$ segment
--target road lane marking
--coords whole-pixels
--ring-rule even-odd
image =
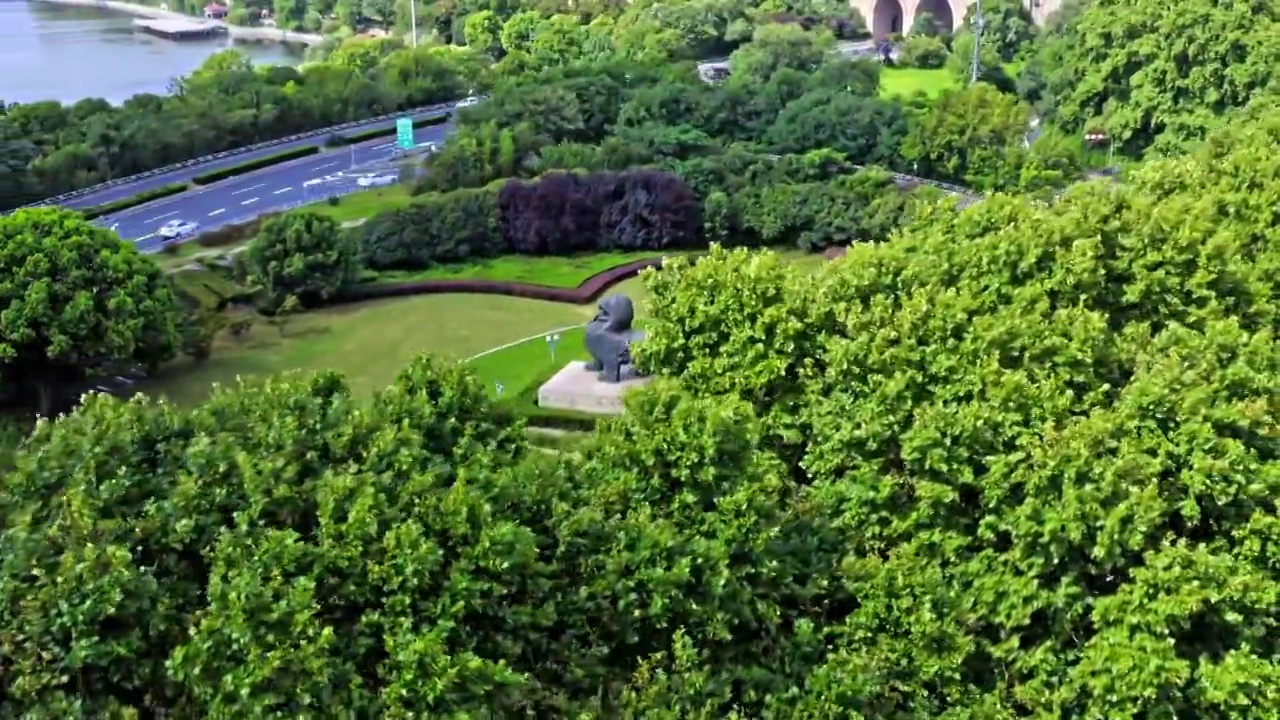
[[[265,186],[265,182],[264,184],[260,184],[251,186],[240,190],[231,192],[230,195],[236,195],[251,191]]]
[[[154,237],[157,233],[151,233],[134,239],[134,243],[139,243],[150,238]]]
[[[287,187],[274,191],[273,195],[274,194],[281,194],[287,192],[288,192],[293,189],[290,187]]]
[[[172,216],[177,214],[177,211],[174,211],[154,217],[146,221],[148,223],[163,219],[164,218]]]
[[[317,170],[336,166],[342,163],[337,162],[333,162],[327,164],[318,166],[313,169]]]
[[[226,210],[224,209],[218,209],[213,211],[208,214],[209,217],[212,217],[224,212]]]
[[[240,203],[243,205],[247,205],[255,202],[259,199],[256,197],[248,199]]]

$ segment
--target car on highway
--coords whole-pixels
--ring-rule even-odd
[[[175,239],[194,235],[199,229],[199,224],[195,222],[182,220],[170,220],[157,231],[157,235],[165,239]]]
[[[357,179],[357,185],[362,188],[381,187],[394,184],[399,180],[398,175],[394,174],[384,174],[382,175],[376,175],[364,176]]]
[[[463,108],[475,106],[480,103],[481,99],[479,96],[470,96],[459,101],[455,104],[455,108]]]

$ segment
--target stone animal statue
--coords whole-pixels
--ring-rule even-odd
[[[600,301],[598,314],[587,324],[585,332],[585,345],[593,360],[587,364],[587,369],[598,373],[598,379],[603,382],[614,383],[641,376],[631,362],[630,345],[644,337],[643,331],[631,329],[634,318],[633,302],[625,295],[613,294]]]

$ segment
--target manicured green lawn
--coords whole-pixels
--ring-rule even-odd
[[[535,257],[507,256],[458,265],[443,265],[421,271],[370,273],[365,280],[377,283],[388,283],[421,280],[476,279],[516,282],[570,288],[576,288],[592,276],[623,264],[639,260],[661,257],[668,253],[646,251],[605,253],[562,257]]]
[[[198,366],[186,359],[173,362],[142,388],[188,405],[205,399],[213,383],[232,384],[237,377],[252,378],[294,370],[335,370],[344,374],[356,394],[366,396],[388,384],[414,357],[427,352],[462,361],[506,344],[529,338],[533,339],[469,361],[492,395],[497,393],[497,383],[504,385],[504,396],[516,393],[570,360],[586,358],[581,327],[596,313],[596,303],[578,306],[494,295],[446,294],[372,301],[302,314],[293,319],[283,335],[259,319],[251,330],[238,338],[224,332],[217,341],[211,358]],[[520,262],[544,269],[543,282],[549,275],[574,286],[581,282],[572,272],[591,274],[602,266],[611,267],[627,256],[614,255],[608,263],[587,258],[516,258],[490,264],[490,268],[507,267],[512,274]],[[623,281],[606,292],[627,294],[636,304],[639,323],[648,317],[648,296],[640,277]],[[176,273],[187,288],[198,288],[217,276],[203,272]],[[811,268],[820,265],[821,257],[793,252],[783,254]],[[554,361],[544,335],[562,327],[560,339]]]
[[[584,328],[575,328],[560,332],[553,359],[550,346],[544,335],[470,360],[467,364],[484,382],[490,394],[496,396],[499,382],[503,385],[503,396],[509,397],[571,361],[590,359],[584,347]],[[605,295],[621,293],[631,298],[636,307],[637,322],[642,324],[649,315],[648,300],[649,296],[641,278],[637,277],[623,282],[606,291]],[[596,303],[582,307],[585,311],[583,321],[584,325],[596,312]]]
[[[881,72],[881,95],[886,97],[906,96],[921,92],[931,97],[936,96],[945,90],[958,86],[958,80],[952,72],[945,68],[935,69],[901,68],[884,67]]]
[[[141,389],[166,396],[182,405],[203,401],[213,383],[230,384],[238,377],[258,377],[293,370],[336,370],[346,375],[354,393],[365,396],[386,385],[416,356],[428,352],[460,360],[494,347],[552,329],[585,323],[593,313],[593,308],[492,295],[450,294],[372,301],[303,314],[293,319],[282,338],[276,329],[259,321],[239,339],[224,332],[218,339],[211,357],[200,365],[184,359],[173,362]]]
[[[406,205],[411,199],[408,185],[399,184],[391,186],[362,191],[339,197],[336,206],[324,201],[304,206],[299,209],[329,216],[340,223],[354,221],[370,217],[382,211]]]

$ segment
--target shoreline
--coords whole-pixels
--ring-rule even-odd
[[[230,37],[234,40],[262,42],[276,42],[309,45],[316,45],[324,39],[321,35],[264,27],[243,27],[230,25],[222,21],[205,20],[204,18],[150,6],[118,0],[31,0],[35,2],[65,6],[101,9],[144,18],[193,20],[214,23],[226,28]]]

